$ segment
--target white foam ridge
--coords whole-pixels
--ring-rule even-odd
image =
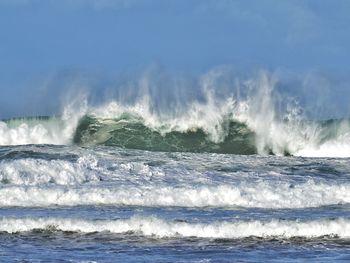
[[[64,160],[48,160],[27,158],[8,161],[0,161],[0,181],[2,184],[23,185],[39,185],[46,184],[69,185],[80,184],[86,182],[90,182],[99,181],[98,172],[99,168],[97,164],[97,159],[90,155],[79,157],[76,162],[72,162]]]
[[[16,145],[39,144],[44,144],[65,145],[70,144],[76,128],[81,117],[85,114],[87,108],[87,104],[86,98],[83,96],[75,99],[66,104],[60,117],[52,117],[47,119],[39,118],[20,118],[7,121],[0,121],[0,145]]]
[[[174,222],[153,217],[138,217],[136,216],[128,219],[110,220],[94,220],[51,218],[26,218],[22,219],[8,218],[4,217],[0,219],[0,231],[11,233],[24,232],[36,230],[65,231],[86,233],[107,232],[118,234],[132,233],[138,235],[155,237],[160,238],[178,238],[185,237],[208,238],[229,238],[233,239],[251,237],[256,237],[267,238],[271,237],[288,238],[296,237],[313,238],[328,236],[343,238],[350,238],[350,220],[341,218],[332,220],[326,219],[310,221],[290,220],[250,221],[241,221],[231,222],[227,221],[208,223],[209,224],[199,223]]]
[[[12,126],[11,123],[0,122],[0,145],[14,145],[37,144],[65,144],[69,142],[67,138],[60,131],[65,128],[65,123],[61,120],[56,120],[31,122],[25,119],[21,120],[23,121],[17,120],[17,126]]]
[[[58,186],[4,186],[0,188],[0,207],[11,207],[15,206],[24,207],[74,206],[81,205],[110,205],[119,206],[124,205],[131,206],[164,207],[174,206],[181,207],[246,207],[269,208],[277,209],[284,208],[305,208],[350,203],[350,184],[336,185],[310,181],[293,187],[288,184],[250,183],[246,183],[235,186],[233,185],[178,187],[152,185],[140,186],[117,184],[110,186],[85,185],[72,187]]]

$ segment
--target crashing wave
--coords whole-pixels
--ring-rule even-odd
[[[156,107],[150,97],[146,95],[130,104],[119,101],[111,101],[101,106],[87,106],[86,98],[77,98],[75,102],[68,105],[61,117],[49,118],[27,118],[4,121],[0,122],[0,145],[39,144],[69,144],[73,143],[84,146],[104,145],[155,151],[212,152],[216,153],[292,155],[314,157],[350,157],[350,121],[346,119],[340,120],[316,121],[306,120],[297,104],[286,103],[283,111],[277,109],[277,105],[283,103],[276,98],[275,81],[266,74],[262,74],[258,79],[247,84],[252,92],[245,96],[240,96],[229,94],[222,96],[216,95],[215,88],[204,82],[203,87],[203,99],[171,105],[166,109]]]

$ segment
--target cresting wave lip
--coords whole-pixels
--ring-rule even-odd
[[[171,121],[149,120],[129,112],[122,112],[114,118],[104,118],[94,114],[88,115],[79,114],[74,117],[65,118],[56,117],[19,118],[0,122],[0,145],[43,144],[59,144],[68,145],[73,143],[82,146],[88,146],[101,145],[153,151],[176,152],[193,152],[200,153],[204,152],[230,154],[263,154],[292,155],[310,157],[350,157],[350,121],[346,119],[314,122],[301,121],[296,123],[282,122],[260,127],[260,123],[252,119],[240,118],[236,120],[229,114],[218,115],[213,119],[197,125],[195,120],[184,121],[183,119]],[[190,121],[194,121],[191,125]]]
[[[185,130],[176,126],[170,127],[167,122],[155,128],[148,125],[143,118],[129,114],[124,113],[118,118],[100,118],[89,114],[75,120],[75,124],[57,117],[19,118],[0,123],[0,145],[41,144],[68,144],[73,143],[84,146],[102,145],[153,151],[178,152],[205,152],[237,154],[256,154],[261,152],[257,146],[261,141],[261,133],[255,131],[243,122],[232,120],[232,117],[223,117],[215,129],[222,135],[219,139],[213,139],[209,132],[201,127],[193,126]],[[289,134],[285,133],[277,134],[276,141],[264,139],[264,151],[270,154],[295,155],[310,157],[349,157],[350,147],[350,121],[345,120],[331,120],[312,123],[307,122],[300,126],[301,132],[304,128],[303,136],[298,135],[295,139],[296,146],[291,147],[289,141],[293,140],[293,133]]]
[[[76,144],[85,146],[98,145],[115,146],[134,149],[171,152],[206,152],[230,154],[256,154],[261,153],[283,155],[293,155],[311,157],[350,157],[350,121],[346,119],[341,120],[335,119],[317,122],[303,121],[292,124],[287,122],[275,123],[270,127],[266,126],[263,131],[251,128],[255,125],[242,121],[234,120],[231,115],[221,116],[221,120],[216,123],[215,128],[207,129],[202,126],[191,126],[185,125],[186,129],[167,122],[161,123],[156,126],[148,124],[146,120],[139,116],[126,113],[122,113],[119,118],[101,118],[85,115],[79,122],[73,140]],[[214,130],[217,135],[213,137],[209,131]]]
[[[72,187],[56,186],[4,186],[0,188],[0,207],[39,207],[62,206],[95,205],[132,206],[157,207],[236,207],[280,209],[285,208],[290,209],[316,207],[350,203],[350,185],[346,184],[340,185],[319,184],[312,182],[308,182],[303,184],[290,187],[290,184],[271,184],[267,183],[231,185],[190,187],[150,186],[141,186],[137,187],[129,185],[124,185],[111,187],[97,186]]]
[[[148,126],[143,119],[129,114],[117,119],[101,119],[91,116],[85,116],[80,120],[73,139],[74,143],[85,146],[94,145],[100,145],[115,146],[134,149],[171,152],[175,151],[180,152],[207,152],[220,153],[243,154],[257,154],[254,139],[254,133],[243,123],[233,121],[229,119],[225,120],[218,129],[224,130],[225,135],[221,141],[213,141],[209,134],[201,128],[194,126],[190,129],[183,131],[175,128],[169,129],[166,123],[156,129]]]
[[[4,217],[0,219],[0,232],[15,233],[32,231],[36,230],[77,232],[86,233],[108,232],[118,234],[131,234],[161,238],[174,238],[185,237],[208,238],[224,238],[235,239],[249,237],[255,237],[268,238],[272,237],[285,238],[301,237],[308,238],[314,238],[328,236],[343,238],[350,238],[350,220],[342,218],[330,220],[326,219],[309,221],[289,220],[280,220],[274,219],[267,221],[219,221],[211,223],[195,223],[168,221],[155,217],[139,217],[135,216],[128,219],[106,220],[95,220],[52,218],[25,218],[21,219],[9,218]]]
[[[309,120],[307,116],[307,105],[302,106],[293,95],[284,93],[276,86],[278,81],[277,76],[264,71],[247,79],[242,79],[229,71],[215,69],[199,77],[196,90],[193,86],[183,88],[195,91],[194,95],[187,97],[185,93],[178,94],[175,87],[173,96],[157,96],[155,92],[160,84],[163,91],[163,83],[153,82],[152,76],[141,78],[139,84],[134,87],[137,92],[128,99],[123,96],[116,96],[105,101],[93,102],[87,94],[78,94],[66,103],[62,112],[58,117],[19,118],[0,122],[0,145],[39,144],[60,144],[69,145],[74,143],[83,146],[103,145],[154,151],[181,152],[237,154],[286,155],[313,157],[350,157],[350,119],[320,121],[319,119]],[[233,76],[235,79],[234,83],[230,81]]]

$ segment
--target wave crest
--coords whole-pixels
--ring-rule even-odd
[[[80,122],[74,136],[74,142],[84,146],[99,145],[116,146],[128,148],[154,151],[203,152],[242,154],[255,154],[256,150],[254,142],[254,134],[245,124],[232,121],[222,124],[227,131],[227,135],[221,141],[217,142],[213,141],[208,134],[202,129],[197,127],[183,132],[178,130],[166,131],[162,130],[162,127],[156,129],[146,126],[143,119],[132,117],[124,117],[117,119],[99,119],[89,116],[85,116]]]
[[[37,230],[62,231],[73,232],[89,233],[108,232],[118,234],[131,234],[161,238],[179,238],[184,237],[207,238],[225,238],[234,239],[250,237],[255,237],[268,238],[275,237],[285,239],[296,237],[313,238],[328,236],[343,238],[350,238],[350,221],[347,219],[303,221],[278,220],[262,221],[241,221],[231,222],[227,221],[210,223],[169,222],[155,217],[133,217],[129,219],[109,220],[87,220],[73,219],[51,218],[26,218],[22,219],[4,218],[0,219],[0,231],[11,233],[25,232]]]
[[[31,144],[67,144],[74,143],[85,146],[98,145],[105,145],[156,151],[178,151],[244,154],[266,154],[329,157],[350,157],[350,120],[309,121],[303,114],[303,110],[293,98],[285,98],[277,92],[275,87],[277,79],[263,71],[257,78],[243,82],[238,82],[239,90],[245,90],[244,94],[228,92],[219,95],[216,89],[215,74],[209,74],[200,81],[201,90],[199,98],[180,103],[176,100],[162,103],[163,107],[158,106],[147,92],[131,102],[120,100],[112,100],[100,106],[89,106],[85,97],[77,97],[73,103],[68,104],[64,112],[60,118],[50,118],[42,119],[38,118],[15,120],[0,122],[0,145]]]

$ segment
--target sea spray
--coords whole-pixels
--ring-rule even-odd
[[[27,117],[16,118],[0,121],[0,145],[15,145],[38,144],[68,145],[72,143],[73,136],[78,123],[82,116],[84,116],[87,110],[87,97],[83,94],[78,94],[73,98],[69,99],[65,104],[61,116]]]
[[[105,145],[154,151],[183,152],[204,152],[242,154],[262,154],[343,157],[349,157],[350,139],[350,128],[348,120],[331,120],[327,122],[308,119],[298,101],[294,98],[278,92],[278,77],[265,71],[260,72],[250,79],[235,78],[234,82],[226,82],[227,71],[213,70],[201,77],[197,83],[200,95],[183,101],[177,100],[173,103],[167,104],[152,97],[156,89],[151,85],[161,85],[157,82],[153,82],[143,77],[138,84],[142,92],[132,100],[119,100],[111,98],[99,104],[89,103],[89,96],[85,93],[77,94],[67,99],[61,115],[47,118],[22,118],[0,122],[0,145],[39,144],[77,144],[83,146]],[[220,88],[224,84],[226,92]],[[230,90],[228,83],[233,85]]]

